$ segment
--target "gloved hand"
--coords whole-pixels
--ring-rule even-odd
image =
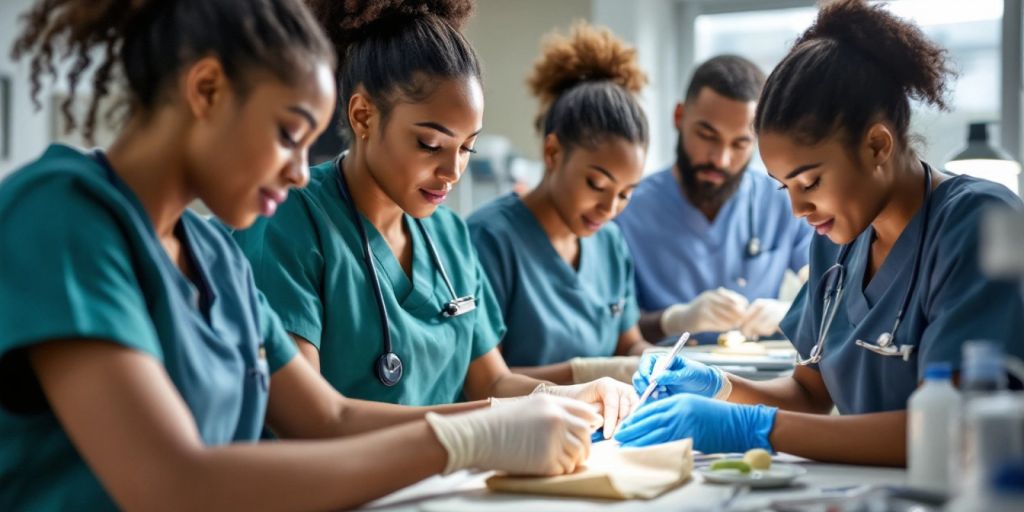
[[[427,413],[426,420],[449,455],[443,474],[470,468],[500,470],[515,474],[552,475],[572,473],[589,455],[590,433],[602,420],[590,405],[564,398],[545,396],[538,396],[505,404],[499,407],[451,415]]]
[[[609,377],[628,384],[632,382],[632,376],[637,369],[640,361],[640,356],[616,356],[612,357],[577,357],[569,360],[574,384],[589,382],[602,377]]]
[[[710,399],[690,394],[681,394],[666,399],[647,403],[626,421],[615,437],[623,446],[647,446],[692,437],[694,449],[707,453],[744,452],[753,448],[762,448],[772,452],[769,436],[774,426],[777,408],[760,405],[744,405]]]
[[[598,426],[603,426],[605,439],[610,439],[617,429],[620,420],[632,413],[638,401],[638,396],[631,386],[608,377],[604,377],[588,383],[562,386],[543,384],[534,389],[533,394],[548,394],[576,399],[591,404],[596,405],[603,416],[603,422]]]
[[[732,390],[732,384],[720,369],[677,355],[658,379],[655,391],[658,399],[685,393],[723,400],[727,399]],[[632,380],[634,388],[638,394],[642,394],[648,387],[651,375],[655,366],[661,358],[667,356],[662,354],[644,356]]]
[[[693,333],[706,332],[719,332],[726,331],[735,327],[739,324],[748,306],[747,299],[734,291],[721,287],[705,291],[688,303],[671,305],[663,313],[660,320],[662,331],[668,336],[677,335],[685,331],[689,331]]]
[[[739,330],[749,339],[770,335],[778,331],[780,323],[792,304],[773,299],[760,298],[753,301],[739,323]]]

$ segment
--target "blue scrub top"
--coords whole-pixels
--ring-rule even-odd
[[[1024,343],[1020,343],[1020,333],[1024,331],[1024,305],[1017,283],[993,280],[983,275],[979,265],[979,234],[986,206],[1009,206],[1019,210],[1024,209],[1021,199],[999,184],[959,175],[940,183],[930,196],[931,203],[919,269],[912,268],[922,227],[923,209],[915,214],[868,285],[862,286],[874,231],[870,227],[856,239],[846,257],[845,290],[824,345],[824,359],[811,367],[819,371],[838,410],[845,415],[906,409],[908,398],[923,378],[926,366],[933,362],[948,362],[958,369],[964,341],[984,339],[1002,343],[1006,352],[1024,358]],[[822,274],[835,263],[840,248],[823,236],[815,236],[811,245],[810,276],[781,325],[784,333],[792,340],[802,358],[806,358],[817,341],[822,311]],[[858,338],[874,344],[880,333],[891,331],[913,273],[917,272],[916,286],[895,337],[895,343],[916,345],[910,361],[876,354],[853,344]]]
[[[376,271],[387,310],[393,350],[404,362],[404,375],[398,384],[388,388],[376,377],[376,362],[383,352],[380,316],[363,256],[363,245],[351,213],[341,196],[336,164],[332,161],[311,168],[311,181],[305,189],[293,191],[271,219],[262,219],[249,229],[234,233],[235,239],[252,262],[256,282],[280,317],[287,331],[306,339],[319,350],[321,374],[338,390],[349,397],[409,405],[436,405],[460,401],[470,362],[495,348],[505,331],[497,303],[474,250],[465,223],[451,210],[442,206],[422,222],[431,239],[458,296],[474,295],[477,309],[448,319],[441,315],[442,305],[453,299],[413,218],[403,217],[411,237],[413,257],[411,278],[406,274],[384,238],[364,216],[359,216],[370,242]]]
[[[516,194],[507,194],[482,207],[467,220],[482,264],[492,285],[508,329],[502,343],[503,356],[510,366],[536,366],[564,362],[573,357],[604,357],[614,355],[620,334],[636,324],[639,314],[635,301],[633,270],[627,247],[616,225],[608,224],[591,236],[581,239],[578,269],[572,267],[558,255],[537,219]]]
[[[258,440],[264,420],[270,374],[296,355],[295,347],[253,283],[247,261],[227,234],[187,210],[176,228],[201,284],[199,288],[183,275],[167,255],[138,199],[107,165],[102,154],[89,154],[54,144],[38,159],[0,183],[0,334],[0,489],[0,510],[98,510],[117,508],[77,451],[43,397],[26,356],[26,348],[52,340],[100,339],[142,352],[161,362],[189,409],[204,442],[209,445]]]
[[[642,311],[657,311],[678,303],[690,302],[704,291],[720,287],[736,291],[751,301],[758,298],[777,298],[785,270],[798,271],[808,263],[808,249],[813,232],[809,225],[793,216],[788,197],[766,173],[759,169],[747,169],[735,194],[725,203],[712,223],[687,199],[671,168],[645,178],[633,194],[630,204],[616,220],[629,246],[636,269],[636,289],[638,305]],[[754,231],[762,244],[759,256],[749,257],[745,248],[751,238],[750,213],[753,204]],[[701,343],[713,342],[718,333],[697,335]]]

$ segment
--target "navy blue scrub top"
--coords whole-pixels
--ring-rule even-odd
[[[991,340],[1002,343],[1008,353],[1024,358],[1024,345],[1019,338],[1024,329],[1024,303],[1017,283],[994,280],[983,275],[979,263],[979,234],[985,209],[990,205],[1023,209],[1021,199],[1000,184],[959,175],[945,180],[930,195],[931,206],[919,269],[912,268],[922,227],[923,209],[915,214],[870,282],[864,287],[864,276],[874,232],[870,227],[853,241],[846,259],[845,292],[825,341],[823,360],[811,367],[819,371],[838,410],[845,415],[906,409],[909,395],[916,389],[929,362],[948,362],[958,369],[963,342],[970,340]],[[792,340],[802,358],[806,358],[817,341],[822,311],[822,274],[835,263],[840,248],[823,236],[815,236],[810,249],[810,276],[781,325],[782,331]],[[853,344],[858,338],[873,344],[882,332],[890,332],[914,271],[918,273],[916,286],[911,295],[908,308],[895,336],[895,343],[916,345],[910,361],[879,355]]]

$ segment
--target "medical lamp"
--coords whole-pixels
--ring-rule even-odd
[[[963,174],[989,180],[1005,185],[1015,193],[1019,194],[1019,187],[1018,176],[1021,171],[1021,165],[1003,150],[991,144],[989,140],[987,123],[971,123],[969,127],[968,142],[967,147],[952,157],[945,167],[949,171],[956,174]]]

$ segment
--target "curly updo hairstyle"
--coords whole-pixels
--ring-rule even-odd
[[[882,5],[869,5],[863,0],[837,0],[821,9],[814,24],[799,37],[788,54],[769,76],[757,107],[754,124],[757,133],[772,132],[790,135],[801,144],[813,145],[835,134],[844,137],[846,146],[851,149],[856,146],[870,124],[886,120],[893,126],[898,143],[907,148],[911,111],[910,100],[914,99],[946,110],[947,79],[954,74],[947,61],[947,52],[926,38],[918,27],[893,15]]]
[[[567,150],[580,146],[591,149],[610,137],[618,137],[646,147],[649,139],[647,118],[636,97],[647,82],[647,76],[636,63],[636,51],[614,36],[610,31],[581,22],[574,25],[568,37],[556,34],[549,37],[527,81],[530,89],[540,102],[540,111],[536,119],[536,127],[544,137],[553,133]]]
[[[344,109],[357,88],[361,85],[381,114],[383,128],[396,101],[416,103],[429,97],[440,80],[469,77],[481,80],[480,66],[475,51],[459,30],[474,10],[471,0],[307,0],[307,4],[323,25],[338,54],[340,64],[337,69],[340,108]],[[347,116],[341,115],[342,129],[351,137],[351,129]]]
[[[56,60],[71,57],[66,77],[70,93],[61,107],[69,131],[77,126],[71,107],[83,74],[92,69],[92,99],[82,128],[85,139],[91,142],[100,101],[110,93],[112,80],[120,74],[126,79],[130,114],[143,114],[164,99],[179,74],[190,64],[212,54],[219,59],[235,91],[245,97],[249,71],[265,71],[285,83],[292,84],[319,60],[334,66],[334,53],[317,22],[298,0],[39,0],[23,17],[25,27],[12,48],[12,58],[31,55],[31,95],[36,108],[40,108],[39,97],[43,75],[57,79]]]

